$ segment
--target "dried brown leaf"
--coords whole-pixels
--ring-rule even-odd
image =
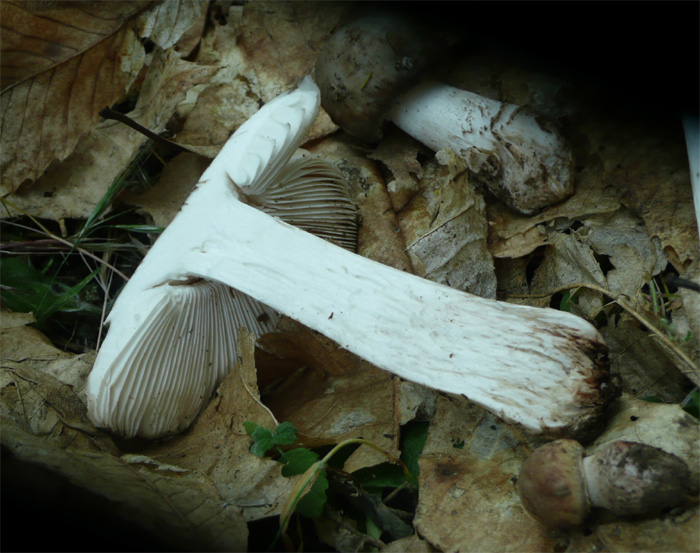
[[[156,185],[141,193],[128,192],[121,195],[120,199],[125,202],[139,207],[151,216],[155,225],[166,227],[175,216],[210,163],[209,159],[193,153],[183,152],[174,157],[165,165]]]
[[[228,7],[225,25],[214,20],[212,31],[203,38],[197,58],[200,63],[209,64],[220,69],[207,86],[192,91],[187,103],[180,107],[179,115],[187,120],[176,138],[178,142],[203,155],[213,158],[229,136],[263,104],[293,86],[313,69],[318,51],[348,9],[348,4],[338,2],[319,4],[300,2],[251,2],[241,6],[235,5]],[[323,111],[306,137],[310,140],[324,136],[338,129]]]
[[[672,264],[681,272],[693,260],[698,258],[698,230],[694,210],[686,146],[681,125],[676,128],[659,127],[646,121],[617,121],[612,118],[599,124],[599,128],[583,128],[582,132],[588,132],[591,142],[598,145],[599,154],[606,171],[605,180],[614,185],[622,202],[641,217],[650,236],[658,237]]]
[[[123,24],[127,16],[140,10],[145,5],[117,2],[103,3],[61,4],[47,16],[44,12],[28,13],[22,4],[3,3],[12,13],[9,23],[20,29],[2,33],[16,40],[12,50],[22,52],[20,59],[9,62],[21,65],[29,58],[42,58],[45,49],[61,51],[16,76],[14,85],[4,90],[0,96],[2,168],[2,194],[14,191],[24,182],[36,180],[54,159],[64,160],[73,150],[79,139],[99,121],[99,111],[117,100],[137,76],[145,60],[145,52],[132,28]],[[78,41],[74,43],[63,43],[64,35],[74,33]],[[102,22],[102,9],[106,10],[106,16]],[[3,26],[8,24],[3,16]],[[93,25],[98,31],[93,34]]]
[[[103,452],[62,448],[33,435],[14,424],[2,421],[2,443],[19,458],[28,462],[37,462],[63,475],[76,485],[86,488],[107,498],[112,502],[118,514],[142,526],[173,547],[179,549],[229,551],[245,551],[247,544],[247,528],[239,509],[225,504],[211,480],[198,471],[163,465],[145,456],[126,456],[122,458]]]
[[[484,297],[496,298],[496,277],[492,258],[486,247],[487,227],[484,198],[470,183],[465,161],[451,150],[442,150],[436,154],[437,163],[424,163],[424,175],[420,183],[420,191],[397,216],[414,270],[419,276]]]
[[[423,146],[403,133],[397,131],[389,127],[383,138],[377,145],[373,151],[369,152],[368,157],[383,163],[392,174],[393,179],[388,179],[387,189],[391,197],[394,212],[399,213],[419,190],[419,180],[423,174],[423,169],[418,159],[418,153],[427,150]]]
[[[2,90],[33,77],[75,57],[88,50],[120,29],[124,22],[147,6],[148,2],[91,1],[83,2],[15,2],[5,1],[0,6],[0,14],[3,24],[3,32],[0,38],[0,48],[2,52],[2,62],[0,62]]]
[[[696,506],[679,514],[670,515],[662,519],[657,518],[638,521],[618,521],[596,527],[595,535],[602,543],[607,551],[615,552],[642,551],[653,553],[665,553],[671,551],[675,553],[697,553],[700,542],[700,507]]]
[[[623,317],[616,323],[611,322],[599,330],[610,350],[611,371],[621,376],[623,390],[637,397],[655,396],[667,403],[681,402],[687,394],[688,381],[677,368],[673,359],[669,357],[668,352],[656,342],[650,333],[640,328],[638,322],[628,317]]]
[[[312,446],[339,442],[348,439],[362,437],[397,455],[393,438],[396,432],[394,421],[394,380],[391,374],[376,368],[366,362],[356,359],[344,375],[325,375],[309,369],[301,370],[290,377],[273,392],[265,395],[265,402],[280,420],[293,422],[306,445]],[[369,448],[360,448],[346,461],[345,468],[349,472],[386,461],[385,456]]]
[[[558,544],[545,529],[527,515],[521,505],[514,485],[521,464],[529,453],[538,443],[531,439],[527,441],[513,428],[502,423],[494,416],[462,399],[439,397],[437,407],[437,412],[431,424],[426,444],[420,459],[420,493],[414,526],[420,535],[443,552],[464,552],[551,551]]]
[[[138,19],[140,37],[148,37],[161,48],[165,50],[176,44],[185,33],[189,30],[199,21],[206,10],[207,0],[170,0],[166,2],[159,2]]]
[[[123,124],[113,121],[105,121],[79,142],[74,152],[64,162],[52,164],[41,178],[32,186],[13,195],[12,203],[19,208],[35,216],[57,220],[64,217],[85,218],[91,213],[110,185],[128,165],[139,149],[146,141],[146,137]],[[143,84],[136,108],[128,115],[155,132],[162,131],[170,115],[191,87],[209,78],[215,69],[182,60],[170,49],[155,54]]]
[[[632,309],[639,310],[644,302],[640,289],[655,275],[666,267],[666,258],[657,241],[649,237],[639,219],[624,208],[614,213],[580,218],[581,227],[566,232],[550,227],[547,231],[549,246],[544,261],[537,270],[533,279],[531,293],[536,294],[551,292],[567,286],[574,287],[579,284],[589,284],[609,291],[612,297],[621,296]],[[576,307],[586,318],[594,319],[605,300],[597,293],[590,290],[581,290]]]

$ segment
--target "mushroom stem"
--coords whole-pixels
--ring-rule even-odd
[[[583,458],[582,466],[591,505],[609,510],[617,514],[632,515],[655,511],[684,502],[689,497],[690,479],[687,465],[678,457],[652,446],[634,442],[616,441],[608,444],[594,454]]]
[[[403,95],[389,111],[386,117],[408,134],[437,152],[448,146],[466,159],[470,169],[499,198],[522,213],[531,214],[564,199],[573,193],[573,155],[553,123],[517,105],[495,101],[467,91],[448,86],[431,79],[426,79]]]
[[[123,434],[154,436],[184,429],[208,398],[217,375],[231,369],[231,351],[215,362],[211,358],[213,345],[193,346],[189,321],[198,321],[197,304],[181,289],[200,285],[211,316],[217,316],[217,305],[229,302],[226,294],[217,295],[202,282],[224,283],[232,288],[231,297],[243,293],[329,337],[348,350],[405,379],[464,396],[510,422],[544,436],[589,436],[597,427],[615,388],[608,383],[607,349],[593,325],[569,313],[483,299],[386,266],[347,251],[248,205],[249,198],[257,198],[265,183],[275,183],[297,165],[291,157],[319,110],[318,88],[308,77],[292,92],[271,101],[237,131],[211,165],[170,226],[162,234],[122,292],[110,316],[110,331],[88,382],[88,410],[98,426],[117,427]],[[178,413],[179,395],[189,397],[187,416]],[[177,313],[177,334],[165,348],[159,335],[172,336]],[[228,322],[224,321],[198,333],[206,338]],[[177,385],[165,382],[169,372],[181,372]],[[164,355],[174,356],[167,366],[152,367]],[[186,364],[175,354],[179,351],[192,352]],[[183,309],[161,307],[181,302]],[[137,389],[141,381],[147,388],[144,394]],[[213,373],[208,379],[198,376],[205,371]],[[190,381],[198,383],[195,390],[187,386]]]
[[[315,78],[321,90],[323,107],[334,121],[350,134],[363,141],[372,142],[380,140],[382,122],[387,118],[418,141],[437,151],[449,146],[468,161],[469,169],[500,199],[523,214],[531,214],[567,198],[574,192],[573,154],[554,124],[522,107],[502,103],[426,79],[428,72],[445,59],[447,45],[425,22],[385,13],[362,17],[337,30],[322,48],[315,65]]]
[[[589,430],[604,411],[608,372],[603,362],[606,349],[597,331],[584,320],[569,313],[505,303],[477,297],[383,265],[347,251],[237,201],[232,193],[225,201],[221,199],[229,185],[222,179],[199,187],[188,199],[188,209],[182,211],[178,222],[192,231],[179,239],[180,258],[173,264],[170,251],[157,242],[149,254],[155,263],[170,264],[171,275],[153,275],[139,287],[149,288],[177,274],[223,282],[336,341],[341,346],[400,377],[452,393],[462,394],[505,419],[522,425],[532,432],[554,436],[575,435]],[[206,230],[202,226],[198,213],[208,210]]]

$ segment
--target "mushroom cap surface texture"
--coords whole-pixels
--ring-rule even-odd
[[[448,50],[447,43],[420,25],[408,19],[389,14],[363,17],[338,30],[331,36],[318,56],[315,68],[315,80],[320,89],[322,106],[336,123],[348,133],[362,141],[372,143],[382,138],[381,129],[386,114],[396,99],[421,79],[430,67],[434,65]]]
[[[550,527],[573,527],[582,524],[589,512],[590,508],[582,466],[583,447],[575,440],[561,439],[549,443],[535,450],[522,465],[518,478],[517,487],[522,503],[531,516],[544,525]]]

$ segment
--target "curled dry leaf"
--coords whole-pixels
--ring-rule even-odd
[[[575,181],[576,193],[565,202],[547,209],[536,215],[528,217],[518,214],[501,204],[492,204],[488,206],[489,233],[488,242],[490,251],[495,258],[515,258],[527,255],[539,247],[548,243],[546,229],[557,220],[567,219],[574,220],[588,215],[612,213],[619,209],[620,203],[615,197],[615,191],[603,181],[601,169],[597,163],[589,163],[576,175]]]
[[[426,153],[427,149],[404,133],[399,132],[389,127],[383,138],[367,156],[384,164],[391,173],[392,178],[388,178],[386,186],[391,198],[394,211],[398,214],[419,190],[419,180],[423,174],[423,169],[418,157],[419,152]]]
[[[348,12],[348,7],[341,3],[325,3],[321,11],[318,5],[296,2],[251,2],[244,5],[230,5],[224,15],[225,23],[218,19],[213,20],[213,29],[203,38],[197,58],[198,63],[211,65],[219,70],[207,85],[191,91],[187,101],[179,109],[179,115],[186,118],[183,128],[176,137],[177,142],[203,155],[214,157],[232,132],[259,109],[260,105],[293,86],[313,69],[319,46],[328,37],[343,14]],[[308,134],[308,140],[325,136],[337,128],[323,112]]]
[[[171,0],[158,3],[139,18],[139,33],[141,37],[148,37],[162,49],[167,49],[176,44],[181,37],[199,20],[206,9],[206,3],[202,0]]]
[[[622,296],[632,308],[641,309],[641,289],[651,278],[661,272],[666,266],[666,257],[657,240],[651,239],[638,218],[624,208],[614,213],[579,218],[575,230],[561,232],[562,228],[551,227],[546,230],[550,247],[545,254],[545,258],[534,276],[531,290],[533,294],[550,292],[565,286],[581,284],[591,284],[610,291],[612,297]],[[584,290],[579,296],[578,306],[586,317],[593,319],[606,299],[602,299],[598,293]],[[566,222],[563,227],[568,226],[571,222]]]
[[[59,3],[48,10],[28,11],[28,4],[3,2],[2,74],[5,78],[7,68],[16,68],[3,83],[3,91],[0,97],[0,110],[2,114],[2,194],[14,191],[27,180],[36,180],[54,158],[65,159],[73,150],[78,141],[99,119],[98,112],[118,99],[137,76],[145,60],[145,52],[133,30],[123,23],[149,3],[145,2],[128,3],[115,2]]]
[[[466,162],[452,150],[446,149],[436,153],[437,163],[426,163],[424,167],[425,175],[420,182],[420,190],[397,216],[416,275],[483,297],[496,298],[496,277],[492,258],[486,247],[487,225],[484,199],[469,180]]]

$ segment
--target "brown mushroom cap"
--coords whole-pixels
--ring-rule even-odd
[[[423,26],[392,14],[365,16],[338,30],[327,42],[317,59],[315,70],[315,79],[321,91],[321,103],[334,122],[350,134],[365,142],[375,142],[381,138],[381,127],[392,104],[400,95],[418,82],[427,70],[437,62],[447,51],[446,43]]]
[[[518,476],[517,487],[522,503],[531,516],[548,527],[571,527],[581,525],[589,513],[589,502],[582,467],[583,447],[574,440],[563,439],[551,442],[535,450],[524,463]]]

